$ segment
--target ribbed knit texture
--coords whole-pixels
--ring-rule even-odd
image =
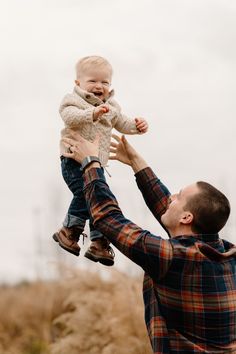
[[[119,132],[123,134],[139,134],[138,130],[136,129],[135,120],[127,117],[121,113],[121,108],[113,98],[114,92],[113,90],[106,102],[104,102],[93,94],[82,90],[79,86],[75,86],[73,93],[66,95],[63,99],[59,111],[66,127],[61,132],[61,137],[70,137],[70,135],[67,128],[72,129],[80,134],[81,136],[90,141],[94,140],[97,133],[101,136],[99,148],[99,156],[102,166],[106,166],[109,158],[110,142],[113,127]],[[93,114],[94,108],[105,103],[109,108],[109,112],[102,115],[98,121],[93,122]],[[61,155],[66,150],[62,143],[60,146]]]

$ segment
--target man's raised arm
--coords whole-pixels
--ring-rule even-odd
[[[158,221],[163,226],[161,222],[161,215],[165,212],[169,202],[170,193],[164,184],[160,181],[146,162],[128,142],[126,138],[123,135],[120,139],[116,134],[112,136],[115,141],[111,142],[111,146],[110,151],[112,154],[109,159],[121,161],[123,163],[131,166],[135,174],[137,184],[148,207]]]

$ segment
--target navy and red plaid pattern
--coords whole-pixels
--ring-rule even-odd
[[[171,239],[164,239],[141,228],[124,217],[113,194],[106,183],[101,169],[90,169],[84,176],[84,190],[89,209],[95,225],[121,252],[144,269],[143,293],[145,308],[145,320],[154,354],[167,353],[223,353],[236,353],[236,260],[233,245],[225,240],[220,239],[218,235],[179,236]],[[136,181],[150,210],[158,221],[166,209],[170,194],[168,190],[155,175],[149,167],[136,174]],[[225,256],[221,259],[221,254]]]

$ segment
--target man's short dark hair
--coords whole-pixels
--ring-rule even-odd
[[[192,231],[199,234],[211,234],[218,233],[223,227],[228,219],[230,212],[230,204],[228,200],[224,194],[210,184],[199,180],[196,184],[199,189],[199,193],[196,194],[192,197],[190,197],[186,204],[184,209],[190,211],[194,217],[192,225]]]

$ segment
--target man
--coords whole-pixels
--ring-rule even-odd
[[[64,144],[70,150],[64,155],[82,163],[84,180],[84,193],[95,227],[101,231],[121,252],[144,269],[145,273],[144,277],[143,290],[145,309],[145,320],[154,353],[236,353],[236,247],[227,241],[220,239],[218,233],[227,221],[230,211],[230,206],[226,197],[218,190],[206,182],[198,182],[184,188],[178,193],[171,196],[168,190],[155,175],[151,169],[143,159],[132,147],[123,136],[121,139],[115,136],[116,141],[111,144],[112,158],[120,161],[131,166],[135,174],[137,184],[150,210],[168,233],[170,239],[166,239],[153,235],[124,217],[113,194],[106,183],[98,158],[98,137],[92,144],[78,135],[74,135],[75,139],[64,139]]]

